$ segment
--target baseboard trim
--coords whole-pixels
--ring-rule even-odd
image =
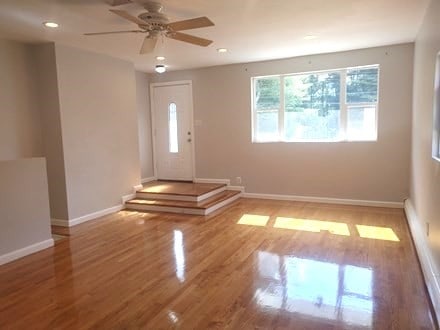
[[[212,183],[221,184],[225,184],[229,186],[230,184],[230,180],[226,179],[214,179],[198,178],[194,178],[193,181],[195,183]]]
[[[150,177],[141,179],[141,183],[147,183],[152,181],[156,181],[157,179],[157,177],[153,176],[154,177]]]
[[[13,261],[26,256],[37,252],[50,247],[54,245],[54,241],[52,238],[47,240],[36,243],[20,249],[11,252],[0,256],[0,265],[2,265]]]
[[[133,186],[133,191],[134,193],[138,191],[143,189],[143,185],[142,184],[138,184],[140,185]]]
[[[53,225],[66,227],[70,227],[92,220],[113,213],[117,212],[123,209],[124,208],[123,204],[121,204],[106,209],[95,212],[76,218],[68,220],[55,219],[51,219],[51,224]]]
[[[433,262],[433,258],[428,246],[426,238],[422,229],[420,220],[418,217],[410,199],[405,200],[405,208],[404,208],[406,216],[413,239],[418,257],[421,265],[425,281],[437,319],[440,320],[440,275],[436,269]]]
[[[245,191],[245,187],[243,186],[227,186],[226,189],[229,190],[239,191],[243,192]]]
[[[244,193],[241,197],[248,198],[264,199],[277,200],[283,200],[292,201],[307,202],[322,203],[333,204],[350,205],[363,206],[382,207],[391,208],[403,208],[403,202],[394,202],[376,201],[364,200],[342,199],[335,198],[317,197],[305,196],[285,195],[271,194],[249,193]]]
[[[136,193],[131,193],[133,194],[128,194],[124,196],[122,196],[122,205],[124,205],[126,201],[136,198]]]
[[[68,224],[68,220],[59,219],[53,218],[51,218],[51,225],[55,226],[68,227],[69,227]]]

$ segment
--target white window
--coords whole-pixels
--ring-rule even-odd
[[[259,77],[252,78],[252,86],[253,142],[270,142],[283,141],[287,142],[300,141],[369,141],[377,139],[377,118],[379,66],[373,66],[352,68],[330,71]]]
[[[432,153],[432,157],[440,162],[440,52],[437,57],[436,66],[435,82],[434,93],[434,106],[433,127],[433,132]]]

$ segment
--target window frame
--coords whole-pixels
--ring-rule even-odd
[[[432,158],[436,161],[440,162],[440,52],[436,55],[435,75],[434,86],[433,109],[433,123],[432,144]]]
[[[317,142],[323,142],[327,143],[338,142],[375,142],[378,138],[378,126],[380,91],[380,64],[371,64],[367,65],[350,67],[335,69],[317,70],[293,73],[277,74],[251,77],[251,117],[252,143],[277,143],[282,142],[286,143]],[[303,139],[289,140],[285,139],[285,123],[284,119],[285,109],[285,77],[319,74],[324,73],[340,73],[340,98],[339,133],[337,138],[333,139]],[[257,137],[257,111],[255,101],[256,82],[260,79],[268,78],[279,77],[280,81],[280,102],[279,109],[271,109],[278,111],[278,134],[276,139],[270,140],[259,140]],[[347,103],[347,88],[346,84],[347,78],[347,72],[350,70],[368,69],[369,68],[376,68],[378,72],[377,91],[377,102]],[[375,131],[371,139],[357,139],[347,137],[348,119],[348,112],[350,107],[367,107],[370,106],[375,106]]]

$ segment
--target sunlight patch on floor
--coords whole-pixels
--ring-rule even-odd
[[[169,189],[171,186],[168,184],[160,184],[162,185],[157,185],[149,187],[144,188],[140,190],[140,192],[155,193],[159,193],[164,191],[165,190]]]
[[[269,220],[269,216],[265,216],[248,214],[244,214],[237,223],[238,224],[247,225],[258,226],[262,226],[262,227],[266,226]]]
[[[128,210],[120,210],[122,211],[117,212],[118,215],[125,216],[135,215],[139,213],[140,212]]]
[[[384,240],[398,242],[400,241],[396,234],[395,233],[391,228],[386,227],[382,227],[363,225],[356,225],[356,227],[360,237],[380,240]]]
[[[305,231],[314,232],[319,232],[324,230],[336,235],[350,236],[348,225],[344,223],[336,222],[325,221],[304,219],[288,218],[282,217],[277,217],[273,228],[288,229]]]

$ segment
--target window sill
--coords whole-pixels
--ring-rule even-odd
[[[357,140],[283,140],[263,141],[253,141],[251,142],[257,144],[278,143],[296,143],[294,144],[301,143],[344,143],[369,142],[378,142],[377,138],[373,139]],[[440,158],[436,159],[440,161]]]

